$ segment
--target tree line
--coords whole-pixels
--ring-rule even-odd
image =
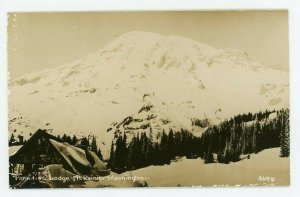
[[[137,133],[129,139],[126,133],[121,134],[112,141],[108,163],[108,167],[117,172],[122,172],[136,169],[152,165],[159,165],[168,164],[177,157],[195,158],[199,157],[203,159],[205,163],[214,163],[212,162],[226,163],[239,161],[242,155],[256,153],[269,148],[280,147],[280,157],[289,157],[290,151],[289,109],[282,109],[277,111],[267,111],[255,113],[240,114],[222,122],[217,125],[209,125],[208,123],[195,121],[195,124],[208,125],[207,130],[199,137],[197,137],[187,130],[182,129],[178,131],[171,130],[158,133],[154,140],[153,133],[151,126],[149,132]],[[78,139],[75,135],[71,136],[66,134],[56,136],[57,140],[61,142],[67,142],[68,144],[83,148],[87,148],[96,153],[99,158],[103,161],[103,158],[95,136],[90,139],[86,137]],[[13,132],[9,140],[9,145],[21,145],[26,142],[21,135],[15,137]],[[268,116],[273,113],[277,113],[273,119]]]
[[[191,132],[182,129],[176,132],[171,129],[167,132],[163,131],[162,133],[158,134],[156,140],[153,140],[153,133],[151,127],[149,132],[138,133],[129,140],[125,132],[112,141],[108,165],[114,172],[122,172],[152,165],[160,165],[167,164],[178,156],[185,156],[188,158],[195,158],[199,157],[203,159],[205,163],[219,162],[220,163],[226,163],[239,161],[242,154],[246,154],[257,153],[268,148],[280,147],[280,157],[289,157],[289,109],[283,109],[278,111],[266,111],[253,114],[251,113],[238,115],[228,120],[223,121],[217,125],[209,126],[207,130],[199,137],[194,136]],[[276,113],[276,117],[272,119],[268,118],[271,113]]]
[[[14,133],[12,133],[9,140],[9,146],[16,146],[25,144],[27,142],[22,135],[18,134],[20,135],[16,136],[15,137]]]
[[[209,127],[207,131],[201,136],[201,152],[200,157],[204,159],[205,163],[217,162],[224,163],[235,162],[240,160],[240,155],[243,154],[257,153],[265,149],[277,147],[281,148],[280,157],[289,157],[289,109],[283,109],[276,112],[276,117],[272,119],[269,119],[269,115],[273,112],[267,111],[254,114],[255,119],[251,118],[252,121],[248,121],[248,117],[246,117],[247,122],[243,120],[242,116],[236,116],[217,125]]]
[[[102,157],[101,149],[98,147],[96,137],[93,135],[90,141],[86,136],[78,139],[74,134],[72,137],[66,134],[62,135],[64,136],[57,135],[59,136],[55,136],[59,142],[65,142],[71,145],[83,148],[88,148],[89,150],[94,152],[99,158],[99,159],[103,160],[103,155]]]
[[[146,133],[144,132],[136,134],[128,144],[127,140],[127,136],[125,133],[117,138],[111,145],[110,158],[108,162],[108,167],[109,167],[116,172],[123,172],[128,170],[132,170],[144,167],[151,165],[158,165],[169,164],[172,159],[175,159],[176,156],[184,156],[191,157],[195,155],[199,155],[200,139],[196,137],[189,132],[183,129],[179,132],[174,132],[171,128],[167,134],[164,130],[159,136],[158,134],[157,139],[154,143],[152,129],[150,129],[150,133]]]

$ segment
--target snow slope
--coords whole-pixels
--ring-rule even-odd
[[[204,164],[203,160],[199,159],[187,159],[183,158],[182,161],[174,162],[169,165],[161,166],[151,166],[133,171],[124,173],[121,175],[126,176],[140,176],[146,178],[149,186],[158,187],[195,186],[193,187],[210,186],[217,186],[221,187],[230,186],[266,186],[285,185],[289,185],[290,181],[289,172],[289,158],[283,158],[279,157],[280,148],[275,148],[271,149],[267,149],[257,154],[251,154],[250,159],[245,159],[239,162],[227,164],[221,164],[217,163],[209,164]]]
[[[177,36],[167,36],[146,32],[130,32],[121,36],[99,50],[81,59],[53,70],[47,70],[25,75],[9,82],[9,131],[19,133],[27,137],[39,128],[49,129],[56,134],[66,133],[75,134],[79,136],[93,134],[97,136],[104,156],[108,154],[114,131],[106,132],[114,122],[119,123],[127,117],[137,113],[140,108],[145,104],[145,95],[149,95],[152,104],[161,118],[170,121],[171,127],[175,126],[188,129],[201,134],[203,128],[192,128],[191,119],[207,119],[212,123],[217,123],[225,118],[239,113],[256,112],[260,110],[281,108],[289,105],[288,92],[289,82],[288,73],[278,70],[274,70],[251,60],[245,52],[233,49],[217,49],[213,47],[190,39]],[[155,124],[161,127],[163,124],[156,122]]]

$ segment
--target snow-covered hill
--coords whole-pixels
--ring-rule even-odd
[[[290,163],[288,158],[279,157],[280,148],[274,148],[272,149],[267,149],[257,154],[251,154],[250,159],[245,159],[239,162],[227,164],[216,163],[208,164],[204,164],[203,160],[197,159],[191,159],[181,158],[178,162],[173,162],[169,165],[159,166],[150,166],[132,171],[123,173],[122,176],[136,176],[145,178],[149,187],[174,187],[178,186],[185,187],[209,187],[213,186],[218,187],[247,186],[281,186],[290,184],[290,174],[289,167]],[[95,186],[97,183],[94,183],[94,188]]]
[[[81,59],[53,70],[45,70],[20,77],[9,82],[9,131],[19,133],[27,137],[39,128],[53,129],[53,133],[57,134],[64,133],[82,135],[94,134],[98,137],[104,156],[108,152],[114,132],[106,132],[110,127],[113,131],[112,125],[120,123],[126,118],[136,114],[136,119],[143,118],[152,114],[157,117],[150,122],[153,127],[157,126],[156,133],[163,128],[165,119],[168,127],[186,128],[199,134],[204,129],[192,127],[191,119],[208,120],[212,124],[239,113],[256,112],[260,110],[281,108],[289,105],[288,90],[289,84],[288,73],[278,70],[271,69],[250,59],[246,53],[235,49],[217,49],[213,47],[190,39],[177,36],[167,36],[145,32],[130,32],[121,36],[99,50]],[[138,112],[147,102],[154,106],[152,111],[139,114]]]

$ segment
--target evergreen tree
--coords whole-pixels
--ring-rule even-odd
[[[93,134],[91,145],[91,151],[95,152],[96,154],[98,150],[96,139],[96,138]]]
[[[160,149],[159,147],[160,153],[159,152],[160,157],[160,163],[165,163],[169,162],[168,151],[168,137],[164,130],[163,131],[160,144]]]
[[[136,141],[136,137],[134,136],[128,147],[127,165],[127,169],[130,170],[135,169],[136,166],[135,165],[134,160],[136,159],[135,157],[135,153],[134,149],[135,151]]]
[[[125,132],[123,136],[121,135],[117,138],[116,143],[116,147],[114,152],[113,163],[113,168],[118,172],[120,172],[125,171],[127,162],[127,152],[128,154],[127,147],[126,143],[127,139]]]
[[[218,155],[218,162],[227,163],[231,161],[238,161],[241,154],[257,153],[266,148],[282,147],[281,155],[289,155],[289,130],[287,124],[289,124],[288,119],[288,109],[283,109],[276,112],[277,116],[271,119],[268,116],[276,111],[268,111],[268,110],[254,114],[249,113],[246,115],[238,115],[228,120],[222,122],[216,126],[211,126],[201,135],[199,146],[201,147],[199,153],[200,157],[208,161],[211,157],[210,153]],[[189,148],[188,152],[194,151],[194,147],[191,151]]]
[[[90,145],[88,139],[85,137],[81,139],[81,145],[87,147],[91,146]]]
[[[152,127],[150,127],[149,134],[149,140],[152,146],[153,146],[153,134]]]
[[[115,158],[114,149],[114,145],[113,140],[111,144],[110,155],[108,163],[108,167],[112,169],[113,169],[115,165],[114,162]]]
[[[9,146],[11,146],[16,142],[14,134],[12,132],[9,142]]]
[[[171,160],[178,156],[187,156],[187,158],[195,158],[199,156],[203,159],[205,163],[209,163],[216,162],[215,159],[220,163],[226,163],[240,161],[240,154],[246,154],[257,153],[265,148],[281,147],[281,156],[289,156],[289,118],[288,110],[279,110],[275,118],[270,119],[269,115],[275,111],[270,112],[266,110],[255,114],[250,113],[238,115],[230,119],[222,121],[219,125],[210,125],[201,137],[196,137],[190,132],[183,129],[179,132],[174,132],[171,128],[168,134],[164,131],[156,136],[155,142],[153,142],[153,132],[151,126],[148,134],[147,132],[138,133],[132,138],[131,142],[127,145],[127,138],[125,134],[118,136],[115,140],[115,144],[112,142],[109,164],[110,168],[118,172],[135,169],[151,165],[156,165],[169,164]],[[92,143],[94,148],[95,141],[93,137]],[[216,153],[217,158],[213,158]]]
[[[70,136],[67,136],[65,140],[65,142],[69,143],[67,144],[72,144],[72,140]]]
[[[290,153],[290,142],[289,137],[290,139],[289,128],[289,119],[287,115],[290,112],[286,111],[282,118],[282,127],[280,135],[280,156],[283,157],[289,157]]]
[[[157,141],[154,145],[154,151],[153,156],[154,154],[153,159],[153,164],[157,165],[162,164],[162,161],[160,151],[160,147],[158,142]]]
[[[61,139],[63,142],[66,142],[67,138],[67,136],[68,135],[64,134]]]
[[[75,145],[76,144],[78,140],[76,136],[74,134],[72,140],[72,145]]]
[[[175,154],[175,147],[174,134],[172,128],[169,132],[168,136],[167,145],[167,159],[169,160],[174,159],[176,155]]]

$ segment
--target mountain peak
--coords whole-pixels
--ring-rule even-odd
[[[50,128],[55,133],[66,131],[76,134],[91,132],[104,142],[110,141],[113,132],[106,132],[109,127],[116,132],[116,126],[120,123],[119,129],[130,132],[145,131],[151,127],[154,131],[157,126],[157,131],[167,128],[183,128],[192,129],[192,120],[200,120],[202,127],[198,127],[194,132],[201,133],[205,127],[206,119],[211,124],[240,113],[256,112],[260,110],[281,108],[289,105],[288,94],[288,73],[270,69],[263,69],[262,65],[251,61],[247,54],[239,50],[229,49],[218,49],[196,41],[178,36],[167,36],[146,32],[130,32],[117,38],[100,50],[81,59],[56,69],[33,73],[19,78],[10,83],[9,106],[9,119],[12,120],[9,125],[10,132],[29,134],[36,128]],[[22,114],[22,118],[15,120]],[[114,121],[116,125],[110,125]],[[124,125],[128,120],[130,123]]]

